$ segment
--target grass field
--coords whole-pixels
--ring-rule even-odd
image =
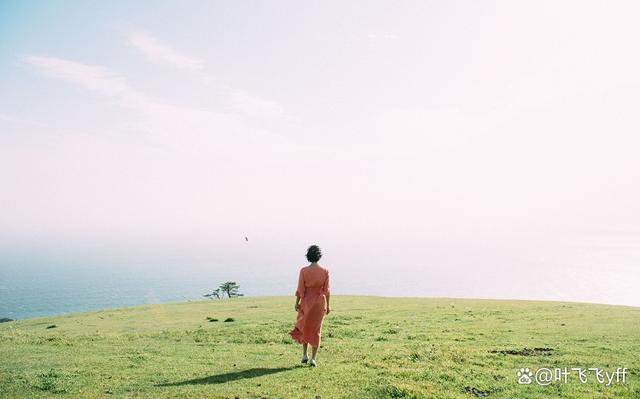
[[[331,299],[333,311],[325,320],[318,368],[299,366],[300,348],[288,335],[294,321],[293,298],[275,297],[244,298],[136,307],[4,323],[0,324],[0,398],[317,398],[425,398],[640,398],[640,308],[553,302],[335,296]],[[626,383],[601,384],[589,373],[587,383],[581,383],[576,373],[569,376],[568,383],[556,382],[543,387],[534,380],[529,386],[517,384],[517,371],[521,368],[598,367],[610,372],[621,366],[628,368]]]

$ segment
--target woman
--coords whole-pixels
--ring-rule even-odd
[[[322,255],[320,248],[316,245],[312,245],[308,249],[306,257],[311,264],[300,269],[295,306],[297,313],[297,320],[294,328],[289,334],[303,346],[302,364],[309,362],[310,367],[315,367],[318,348],[320,344],[321,331],[324,315],[330,313],[329,271],[317,263]],[[307,351],[309,343],[312,347],[312,353],[310,361]]]

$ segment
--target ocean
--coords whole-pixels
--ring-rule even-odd
[[[506,252],[498,242],[495,246],[481,245],[418,247],[416,254],[409,248],[392,249],[379,246],[369,251],[355,248],[334,249],[320,261],[331,270],[331,285],[333,294],[551,300],[572,301],[640,306],[640,294],[636,288],[640,279],[640,246],[635,240],[598,241],[598,246],[591,241],[584,245],[528,245]],[[240,292],[248,296],[293,295],[297,282],[298,269],[306,264],[302,252],[258,249],[243,253],[240,245],[228,252],[169,251],[159,248],[136,251],[113,251],[107,247],[97,250],[59,249],[0,248],[0,318],[22,319],[144,304],[200,300],[224,281],[234,281],[240,284]]]

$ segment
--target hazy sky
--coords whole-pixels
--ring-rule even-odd
[[[216,247],[242,252],[245,234],[255,250],[250,257],[300,261],[306,245],[318,242],[327,252],[327,262],[354,276],[372,268],[394,275],[399,285],[413,280],[408,274],[425,274],[442,289],[434,294],[577,299],[640,304],[640,294],[627,283],[640,280],[640,68],[638,2],[541,1],[337,2],[264,1],[112,2],[25,2],[4,0],[0,7],[0,237],[4,242],[77,245],[176,247],[196,251]],[[555,274],[555,280],[535,286],[520,271],[536,268]],[[561,287],[577,282],[584,288],[564,295]]]

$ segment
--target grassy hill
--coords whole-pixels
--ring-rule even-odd
[[[332,300],[333,312],[326,318],[318,368],[299,366],[300,347],[287,336],[294,323],[293,298],[276,297],[246,298],[145,306],[4,323],[0,324],[0,398],[316,398],[457,398],[640,398],[640,308],[553,302],[335,296]],[[516,372],[524,366],[534,371],[541,367],[599,367],[610,372],[619,367],[628,367],[627,384],[600,385],[591,373],[585,385],[573,373],[567,383],[518,385]]]

